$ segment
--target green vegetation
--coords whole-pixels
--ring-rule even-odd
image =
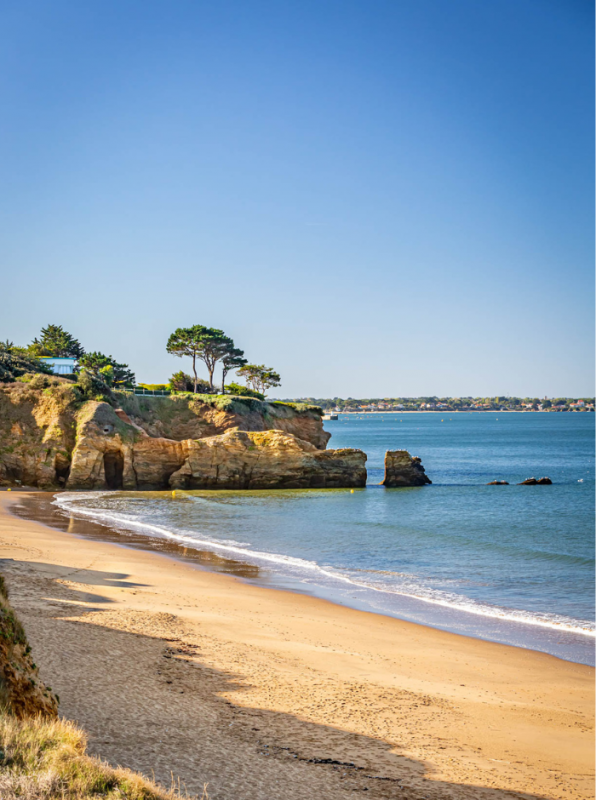
[[[155,392],[170,393],[171,389],[169,384],[137,384],[137,388],[144,389],[148,391]]]
[[[238,374],[244,377],[249,387],[261,394],[265,395],[267,390],[272,387],[276,387],[280,385],[280,375],[272,369],[262,365],[246,364],[238,370]]]
[[[232,382],[228,385],[226,390],[228,394],[238,396],[242,396],[253,397],[261,400],[265,400],[265,395],[261,393],[242,385]]]
[[[292,402],[304,401],[321,407],[327,411],[354,413],[369,411],[433,411],[444,412],[475,411],[539,411],[550,412],[575,411],[594,411],[594,398],[521,398],[501,396],[489,397],[433,397],[395,397],[355,399],[351,398],[301,398]]]
[[[211,328],[201,325],[195,325],[189,328],[180,328],[170,335],[166,348],[167,352],[179,357],[187,356],[192,358],[194,378],[194,392],[197,392],[198,378],[196,368],[197,359],[203,361],[206,365],[209,377],[209,387],[213,392],[213,376],[216,364],[220,361],[234,349],[233,340],[226,336],[222,330]]]
[[[0,714],[0,796],[5,800],[142,800],[180,800],[182,795],[174,788],[167,792],[138,774],[122,768],[115,769],[99,759],[86,754],[87,740],[85,733],[73,723],[63,720],[51,720],[39,718],[28,718],[21,720],[7,714]]]
[[[192,391],[199,394],[202,390],[201,381],[198,377],[196,367],[197,359],[204,362],[208,372],[208,392],[215,393],[213,377],[216,365],[221,362],[222,370],[221,393],[226,394],[226,377],[230,372],[235,370],[246,379],[248,387],[244,388],[234,383],[230,393],[235,395],[241,393],[247,396],[264,397],[268,388],[280,385],[280,376],[273,369],[260,365],[249,364],[244,356],[244,351],[236,347],[234,341],[221,330],[200,325],[195,325],[189,328],[179,328],[170,335],[166,348],[167,352],[178,357],[186,356],[192,358],[193,374]],[[176,391],[188,391],[190,377],[181,371],[174,374],[170,381],[171,388]]]
[[[171,391],[182,392],[194,392],[194,382],[192,377],[180,370],[172,375],[169,382],[168,387]],[[210,388],[208,382],[201,379],[197,379],[196,387],[197,386],[196,392],[205,394],[210,392]]]
[[[85,352],[79,341],[66,331],[60,325],[49,325],[41,330],[40,339],[35,338],[33,342],[29,347],[31,353],[38,356],[55,357],[65,357],[80,358]]]
[[[188,328],[179,328],[170,335],[166,348],[167,352],[178,357],[186,356],[192,358],[193,378],[181,370],[173,374],[168,384],[138,383],[139,388],[149,391],[192,392],[196,394],[215,394],[214,375],[217,364],[221,365],[221,393],[263,399],[268,388],[280,385],[280,375],[273,370],[262,365],[248,364],[243,352],[223,330],[195,324]],[[0,345],[0,382],[29,381],[34,374],[53,374],[52,367],[44,363],[43,358],[74,358],[78,363],[69,379],[77,382],[84,398],[112,402],[114,391],[136,389],[136,376],[127,364],[117,362],[113,356],[97,351],[87,353],[79,341],[61,326],[50,324],[25,348],[8,341]],[[247,378],[247,386],[232,382],[230,389],[226,390],[226,377],[235,370]],[[197,373],[197,361],[202,361],[207,368],[208,380],[200,379]]]
[[[133,388],[135,384],[135,375],[126,364],[118,363],[111,355],[107,356],[99,352],[86,353],[79,341],[58,325],[49,325],[42,329],[39,337],[26,347],[20,347],[9,341],[0,344],[0,382],[10,382],[17,381],[31,383],[32,387],[43,388],[39,382],[38,375],[53,375],[52,367],[44,362],[43,358],[73,358],[78,360],[78,365],[75,370],[76,374],[69,376],[71,380],[77,380],[77,385],[83,399],[101,399],[110,400],[114,388]]]
[[[7,341],[0,344],[0,381],[10,383],[24,376],[32,376],[37,373],[46,374],[52,374],[52,370],[34,355],[30,354],[26,348],[21,348],[16,346],[11,342]]]
[[[222,363],[222,394],[225,394],[225,382],[227,375],[230,371],[237,370],[244,367],[247,363],[247,361],[244,357],[244,351],[241,350],[235,347],[232,340],[230,340],[232,343],[221,359]]]
[[[79,364],[82,372],[88,372],[95,378],[103,382],[108,388],[133,388],[135,384],[135,375],[129,368],[127,364],[122,364],[115,361],[112,356],[108,356],[96,351],[82,356],[79,360]]]

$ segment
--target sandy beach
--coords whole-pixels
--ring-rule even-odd
[[[163,555],[59,531],[9,514],[9,505],[21,501],[22,493],[0,493],[1,572],[6,576],[12,602],[25,625],[42,678],[59,694],[61,715],[79,722],[89,734],[91,752],[111,762],[135,769],[168,785],[172,775],[191,791],[200,793],[206,783],[211,800],[347,798],[364,791],[369,798],[578,798],[593,798],[594,669],[535,652],[481,641],[343,607],[300,594],[263,588]]]

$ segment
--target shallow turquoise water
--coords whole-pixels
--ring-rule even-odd
[[[260,566],[259,579],[360,607],[475,636],[537,649],[584,663],[593,663],[594,599],[594,414],[586,414],[431,414],[341,415],[339,420],[324,423],[333,436],[328,447],[359,447],[368,454],[369,486],[361,490],[305,490],[274,492],[189,492],[174,500],[169,493],[71,493],[60,495],[58,501],[66,511],[93,516],[148,536],[165,537]],[[408,489],[382,488],[384,450],[401,448],[421,457],[433,486]],[[496,478],[514,482],[547,475],[553,480],[553,486],[485,486]]]

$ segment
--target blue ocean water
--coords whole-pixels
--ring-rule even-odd
[[[345,415],[324,424],[333,435],[328,447],[361,447],[368,455],[368,484],[366,489],[226,492],[144,493],[68,493],[56,496],[60,507],[71,514],[89,516],[143,535],[166,538],[259,567],[256,580],[311,593],[345,604],[473,636],[536,649],[586,664],[594,662],[594,414],[459,413],[432,413]],[[406,449],[421,458],[433,485],[419,488],[389,489],[380,486],[386,449]],[[516,481],[547,475],[553,480],[553,486],[515,486]],[[510,486],[486,486],[494,479],[510,481]]]

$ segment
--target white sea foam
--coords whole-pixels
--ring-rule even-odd
[[[360,590],[368,590],[383,594],[404,597],[457,611],[502,621],[535,626],[592,637],[596,637],[596,630],[593,623],[554,614],[543,614],[482,603],[458,594],[443,591],[426,586],[419,577],[402,573],[393,573],[402,579],[402,586],[389,585],[367,581],[349,574],[350,570],[342,571],[334,567],[288,555],[254,550],[246,543],[228,539],[224,542],[211,537],[199,538],[196,530],[172,529],[141,520],[128,514],[94,507],[81,506],[79,501],[89,501],[89,493],[68,492],[57,495],[53,502],[64,511],[75,516],[88,517],[104,523],[149,535],[163,537],[195,548],[222,551],[236,557],[259,565],[263,563],[294,571],[292,576],[310,583],[318,576],[330,579]],[[97,492],[92,495],[95,499],[107,496],[114,498],[113,492]]]

